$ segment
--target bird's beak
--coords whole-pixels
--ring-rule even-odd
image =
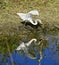
[[[42,21],[40,19],[38,20],[40,25],[43,25]]]
[[[41,25],[44,25],[42,24],[44,23],[40,22]]]
[[[44,28],[44,24],[42,23],[40,23],[41,27]]]
[[[43,28],[44,28],[44,24],[41,22],[39,22],[39,25]]]

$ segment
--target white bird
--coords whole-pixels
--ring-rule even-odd
[[[37,42],[37,39],[31,39],[28,43],[24,43],[24,42],[19,45],[16,50],[25,50],[27,46],[28,47],[33,41],[36,42]]]
[[[23,21],[27,21],[33,24],[33,25],[37,25],[39,23],[37,21],[39,20],[34,20],[33,22],[32,17],[32,15],[39,15],[39,12],[37,10],[33,10],[27,13],[17,13],[18,17],[19,15],[20,17]],[[39,22],[40,23],[42,23],[40,19]]]

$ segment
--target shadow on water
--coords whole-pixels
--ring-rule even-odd
[[[59,43],[59,38],[54,36],[55,37],[47,37],[46,40],[47,40],[49,44],[47,48],[44,48],[42,52],[43,52],[43,57],[41,61],[40,60],[40,65],[59,65],[59,50],[58,52],[59,46],[58,47]],[[32,59],[25,54],[20,54],[19,52],[15,51],[12,53],[12,57],[13,59],[14,65],[39,65],[39,63],[37,59],[39,58],[33,59]],[[6,55],[8,54],[2,55],[4,54],[0,54],[0,65],[12,65],[11,62],[11,60],[9,56]],[[40,53],[39,56],[37,56],[37,54],[38,52],[35,53],[37,58],[38,57],[40,57]]]

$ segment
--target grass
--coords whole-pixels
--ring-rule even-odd
[[[0,51],[2,52],[3,50],[3,54],[5,52],[7,52],[7,48],[3,46],[7,45],[6,44],[6,42],[7,40],[10,47],[10,50],[13,51],[17,46],[18,44],[19,46],[19,41],[23,40],[21,41],[26,41],[31,39],[35,37],[36,38],[39,40],[40,36],[41,37],[47,36],[44,34],[57,35],[59,36],[58,29],[59,31],[59,0],[0,0]],[[32,27],[27,28],[23,27],[22,23],[21,25],[21,20],[16,14],[17,12],[21,12],[25,13],[30,11],[34,9],[37,9],[40,13],[41,14],[37,17],[41,19],[44,24],[44,31],[43,33],[41,29],[38,30],[34,29],[30,28]],[[41,35],[39,35],[40,32]]]

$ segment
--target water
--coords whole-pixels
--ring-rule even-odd
[[[22,54],[22,55],[16,51],[15,50],[12,54],[12,58],[14,63],[14,65],[40,65],[38,64],[43,65],[59,65],[59,54],[58,47],[57,47],[59,43],[59,38],[57,37],[47,37],[47,42],[48,40],[49,46],[47,48],[43,49],[43,53],[44,55],[41,61],[40,60],[40,64],[38,61],[38,57],[40,57],[40,54],[37,53],[36,56],[37,58],[36,59],[32,59],[27,56],[25,55],[27,54]],[[1,54],[0,57],[0,65],[12,65],[11,62],[10,57],[5,57],[6,56],[5,54],[5,56]],[[5,58],[5,60],[3,59]],[[37,55],[38,55],[38,56],[37,57]],[[4,61],[3,62],[3,60],[4,60]]]

